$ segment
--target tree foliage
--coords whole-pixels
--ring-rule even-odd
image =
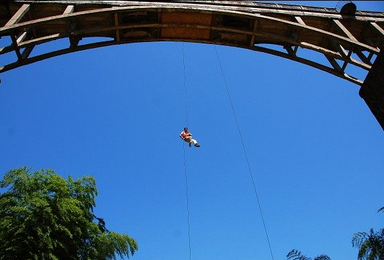
[[[371,228],[369,233],[363,232],[359,232],[354,234],[352,239],[352,243],[353,247],[359,247],[358,256],[358,260],[384,260],[384,228],[376,232]],[[378,210],[380,211],[384,211],[384,206]]]
[[[358,256],[358,260],[384,260],[384,228],[376,232],[371,228],[369,233],[365,232],[358,232],[353,235],[352,242],[352,247],[359,247]],[[302,255],[300,251],[294,249],[290,251],[287,255],[287,260],[312,260],[312,258]],[[327,255],[320,255],[316,257],[315,256],[314,260],[331,260]],[[384,212],[384,207],[381,207],[378,211]]]
[[[292,260],[311,260],[313,259],[311,258],[306,256],[301,253],[300,251],[293,249],[286,255],[287,259]],[[330,260],[332,259],[328,256],[323,254],[322,255],[316,256],[313,260]]]
[[[95,216],[93,211],[97,194],[95,179],[88,176],[75,180],[70,177],[64,179],[52,170],[43,170],[30,173],[27,167],[8,171],[0,182],[0,196],[0,260],[35,259],[42,260],[71,259],[87,260],[116,259],[117,256],[123,257],[133,255],[138,248],[136,241],[127,235],[107,230],[104,220]]]

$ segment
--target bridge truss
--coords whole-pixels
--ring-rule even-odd
[[[42,60],[72,52],[112,45],[139,42],[166,41],[182,41],[225,45],[249,49],[282,57],[314,67],[349,81],[361,87],[360,93],[384,129],[384,55],[382,51],[384,47],[384,13],[378,12],[360,11],[343,13],[333,8],[327,8],[244,1],[204,1],[200,0],[170,1],[125,1],[81,0],[77,1],[61,0],[18,0],[0,3],[0,37],[5,38],[0,47],[0,73]],[[58,49],[46,48],[45,52],[34,52],[37,48],[65,38],[67,44],[57,44]],[[14,59],[7,58],[13,55]]]

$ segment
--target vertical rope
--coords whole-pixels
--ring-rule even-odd
[[[185,172],[184,170],[185,180],[185,191],[186,203],[188,222],[188,236],[189,254],[189,259],[191,260],[192,258],[191,239],[191,234],[190,219],[189,200],[189,189],[188,184],[187,169],[186,156],[185,147],[185,143],[183,142],[184,161],[184,166]]]
[[[185,147],[185,142],[183,142],[184,165],[185,186],[185,190],[186,204],[188,221],[188,235],[189,255],[189,260],[192,260],[191,236],[191,234],[190,215],[189,204],[189,189],[188,184],[187,167],[187,163]],[[188,128],[188,104],[186,79],[186,75],[185,56],[184,43],[182,43],[182,53],[184,82],[185,100],[185,111],[186,125]]]
[[[186,80],[186,71],[185,60],[185,56],[184,43],[182,43],[182,51],[183,69],[184,83],[185,101],[185,110],[186,126],[189,127],[188,123],[189,119],[188,110],[188,95]]]
[[[255,195],[259,210],[263,225],[271,256],[272,260],[274,260],[274,257],[271,244],[268,233],[262,209],[261,204],[257,190],[255,179],[254,179],[250,163],[245,146],[244,140],[242,136],[242,133],[240,127],[235,110],[233,101],[229,91],[229,88],[226,80],[224,74],[220,58],[217,49],[216,45],[215,44],[215,49],[217,58],[219,65],[226,90],[231,107],[232,111],[239,135],[243,150],[248,167],[249,175],[251,179],[253,187],[253,190]]]

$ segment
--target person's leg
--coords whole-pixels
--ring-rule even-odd
[[[183,140],[189,144],[189,147],[191,147],[192,142],[191,138],[186,138]]]
[[[194,145],[196,147],[200,147],[200,146],[197,141],[198,140],[192,139],[191,141]]]

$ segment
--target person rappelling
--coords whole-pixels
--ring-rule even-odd
[[[200,146],[196,140],[192,138],[192,134],[193,133],[189,132],[188,127],[184,127],[184,130],[181,132],[180,137],[183,140],[188,143],[189,143],[189,147],[191,147],[192,143],[195,147],[200,147]]]

